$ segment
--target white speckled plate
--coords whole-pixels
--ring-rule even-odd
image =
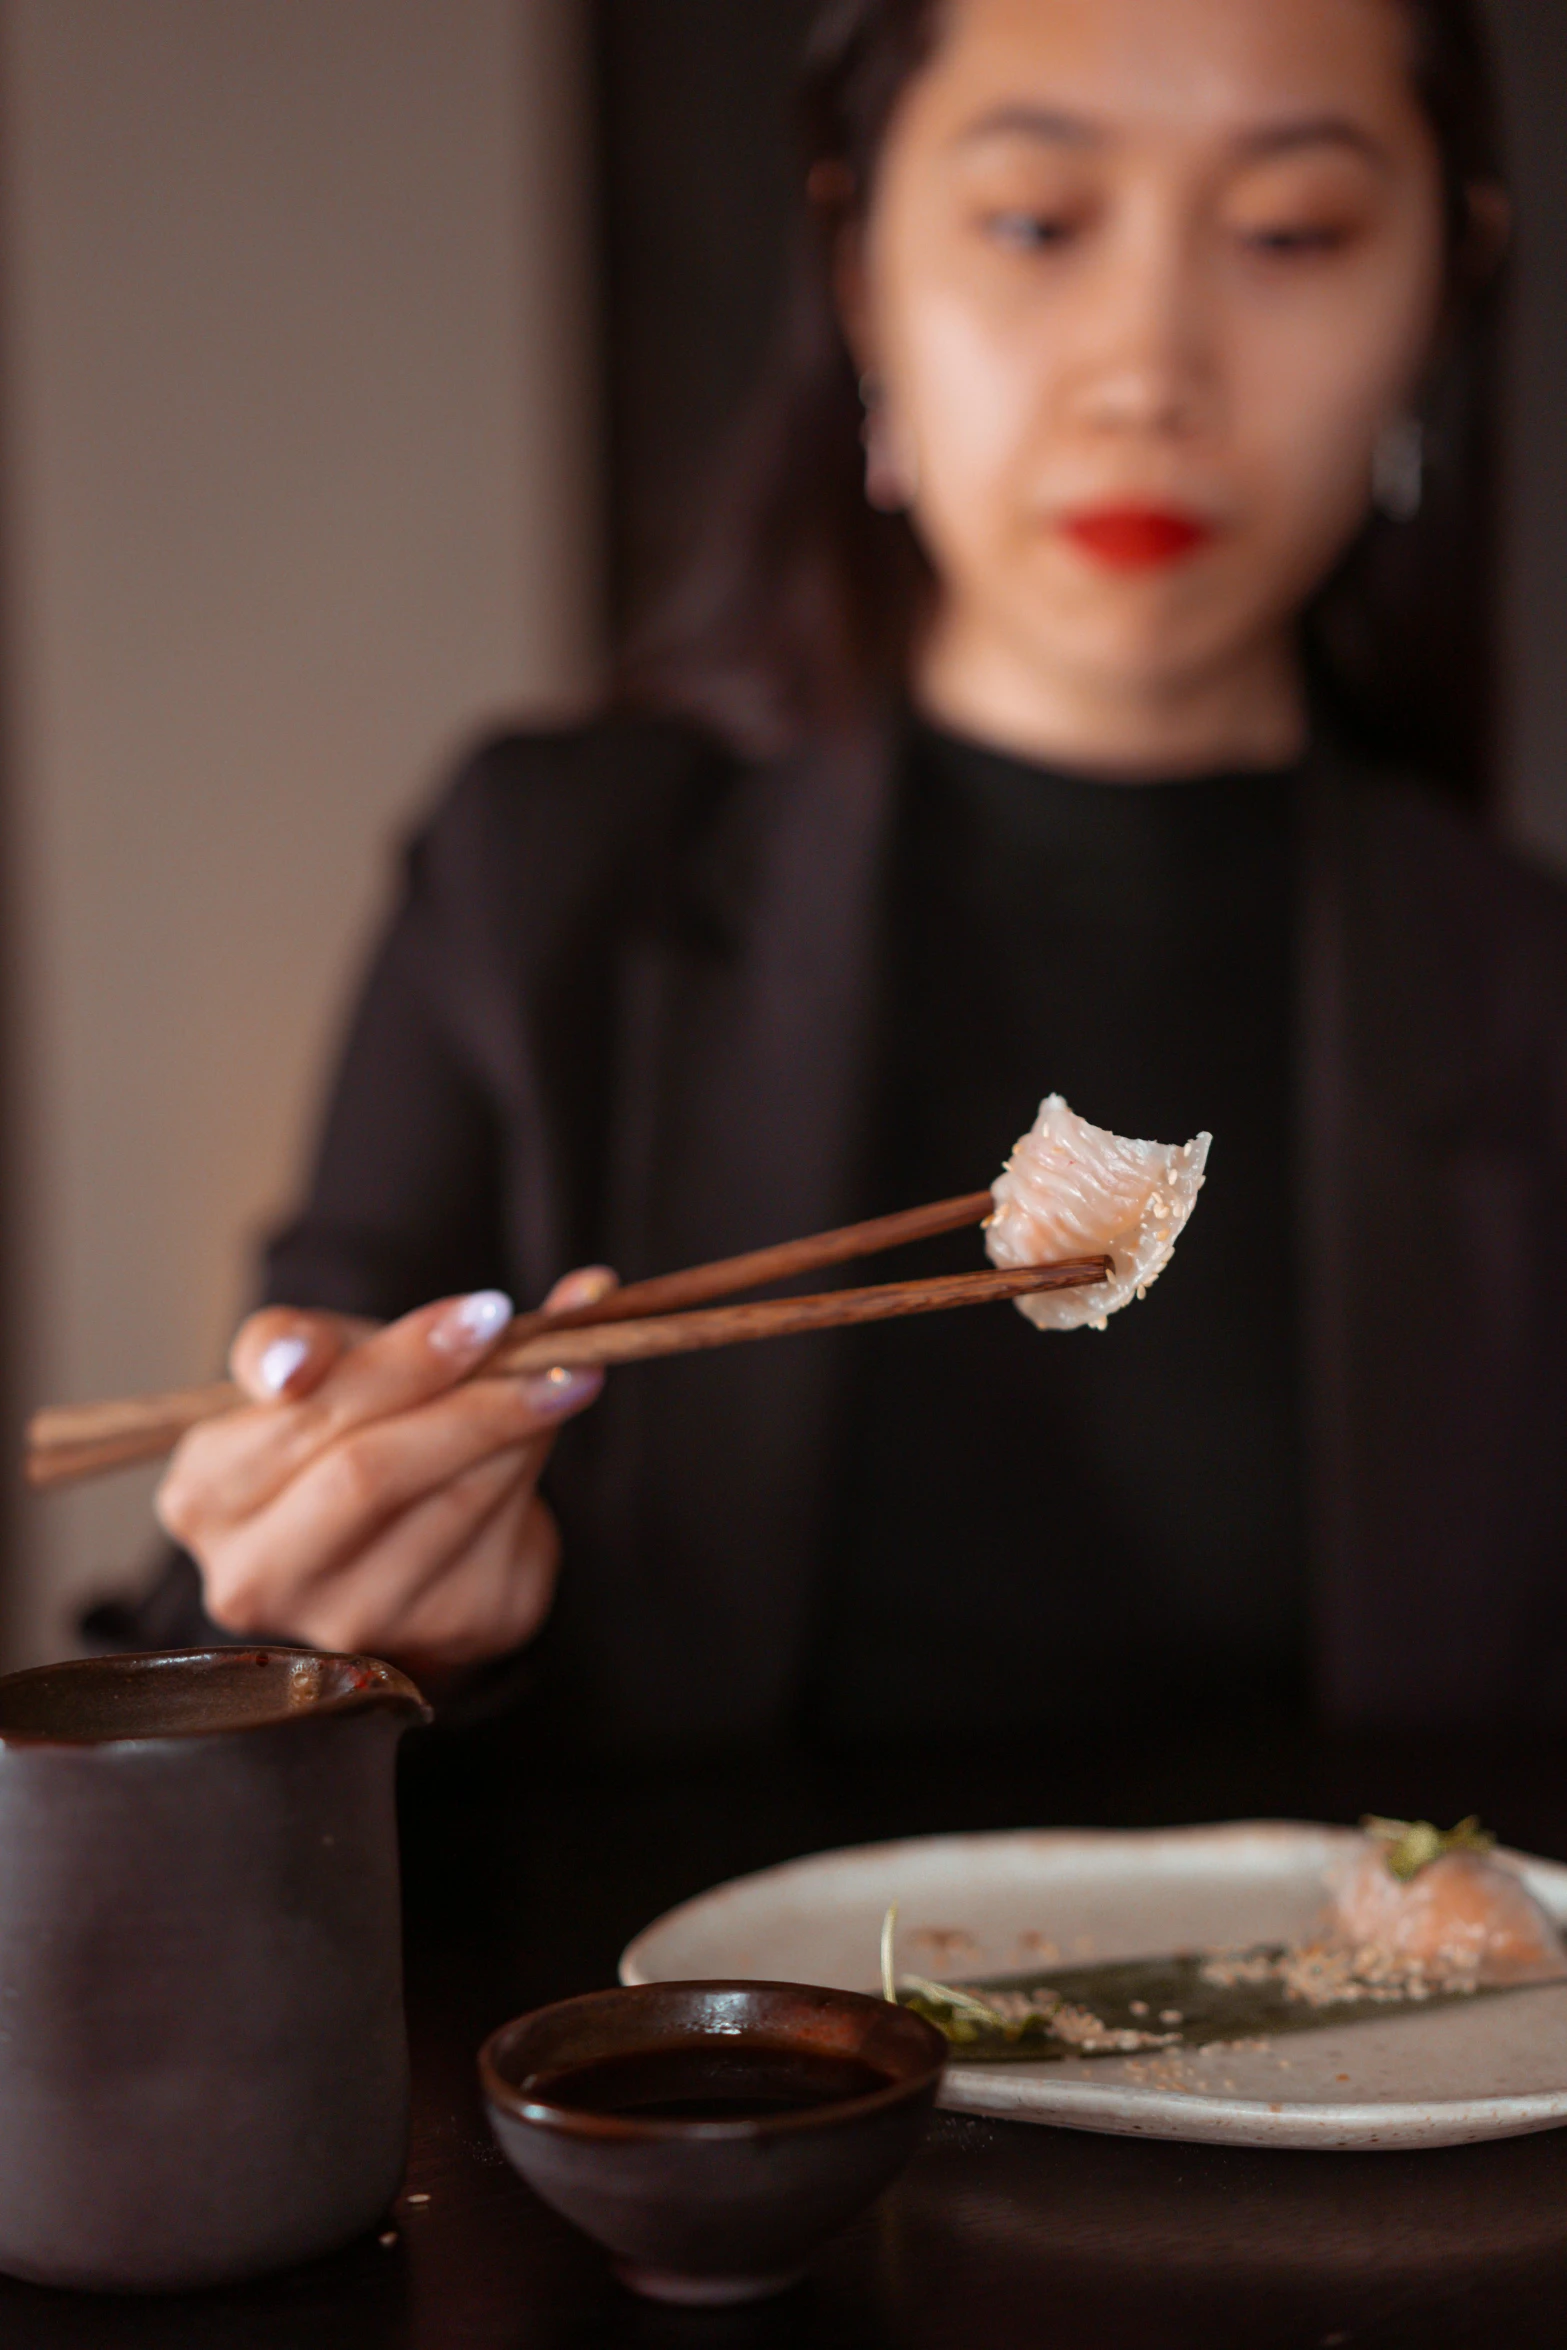
[[[1116,1959],[1302,1938],[1322,1904],[1324,1870],[1354,1837],[1346,1830],[1281,1821],[1132,1832],[1040,1831],[923,1839],[812,1856],[720,1886],[655,1921],[625,1951],[620,1972],[625,1983],[729,1976],[877,1989],[879,1927],[889,1902],[900,1903],[899,1968],[951,1978],[1008,1973],[1059,1960]],[[1567,2123],[1567,1983],[1284,2036],[1272,2043],[1043,2064],[951,2065],[941,2101],[954,2109],[1121,2134],[1324,2149],[1432,2146],[1539,2131]],[[1567,1866],[1504,1853],[1557,1923],[1567,1927]]]

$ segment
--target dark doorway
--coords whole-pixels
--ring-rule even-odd
[[[788,95],[813,0],[596,0],[601,113],[602,215],[607,278],[612,574],[617,612],[633,608],[679,533],[702,467],[759,364],[775,303],[794,184]]]

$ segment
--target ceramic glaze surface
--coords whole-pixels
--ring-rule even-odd
[[[951,1980],[1085,1961],[1299,1940],[1323,1908],[1325,1870],[1358,1841],[1349,1830],[1282,1822],[1243,1823],[1134,1833],[1047,1831],[924,1839],[815,1856],[735,1881],[665,1915],[628,1947],[621,1965],[627,1983],[745,1972],[865,1990],[875,1987],[880,1923],[890,1901],[900,1903],[899,1968]],[[1567,2121],[1567,1983],[1282,2037],[1275,2043],[1045,2064],[949,2065],[939,2102],[956,2109],[1118,2133],[1259,2145],[1368,2149],[1449,2144],[1552,2128]],[[1567,1867],[1504,1853],[1557,1925],[1567,1925]]]
[[[51,1667],[0,1684],[0,2270],[40,2283],[115,2290],[171,2290],[257,2274],[332,2248],[378,2221],[401,2177],[408,2108],[393,1773],[397,1736],[426,1710],[403,1676],[369,1659],[316,1659],[281,1650],[229,1650],[172,1658],[115,1658]]]
[[[947,2051],[939,2033],[908,2011],[817,1987],[711,1980],[590,1994],[524,2016],[491,2037],[479,2057],[491,2124],[507,2157],[542,2198],[611,2251],[623,2280],[644,2296],[688,2306],[724,2306],[767,2297],[790,2285],[817,2244],[861,2211],[905,2165],[925,2125]],[[547,2084],[569,2070],[704,2048],[713,2064],[807,2059],[837,2082],[834,2095],[766,2113],[682,2118],[550,2101]]]

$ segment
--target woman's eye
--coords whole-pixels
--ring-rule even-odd
[[[1004,247],[1023,252],[1035,252],[1063,245],[1070,237],[1074,226],[1065,216],[1037,211],[1017,209],[994,212],[986,216],[984,226],[986,234]]]
[[[1350,242],[1352,231],[1337,225],[1275,224],[1242,229],[1241,240],[1248,248],[1266,256],[1287,258],[1331,253],[1340,250]]]

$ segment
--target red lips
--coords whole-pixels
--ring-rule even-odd
[[[1213,539],[1213,526],[1196,515],[1178,509],[1128,505],[1083,510],[1066,518],[1063,531],[1080,549],[1108,567],[1125,570],[1148,569],[1170,565],[1187,558]]]

